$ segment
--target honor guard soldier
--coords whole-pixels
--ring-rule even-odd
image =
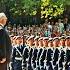
[[[11,40],[11,43],[13,43],[13,39],[14,35],[11,35],[9,36]]]
[[[65,36],[61,36],[63,37],[60,37],[60,55],[59,66],[59,70],[63,70],[63,64],[65,61],[66,54],[64,48],[65,50]]]
[[[13,49],[13,55],[12,59],[13,61],[12,66],[13,64],[12,68],[13,66],[12,70],[22,70],[22,55],[24,47],[21,45],[22,41],[22,38],[20,36],[16,36],[16,44]]]
[[[26,40],[25,46],[26,46],[23,51],[23,55],[22,68],[23,70],[27,70],[28,68],[27,67],[29,54],[29,49],[30,49],[28,45],[28,41],[29,35],[28,37],[27,35]]]
[[[10,35],[11,38],[12,48],[11,60],[9,64],[10,70],[14,70],[12,69],[13,67],[13,59],[14,61],[13,56],[13,51],[14,47],[16,44],[15,40],[16,36],[11,37]]]
[[[38,43],[39,36],[36,36],[34,39],[34,46],[33,51],[32,62],[32,66],[33,70],[36,69],[37,65],[37,57],[38,49],[37,51]]]
[[[48,42],[48,46],[47,57],[47,64],[48,70],[53,70],[52,66],[53,62],[52,63],[53,58],[52,60],[53,56],[53,38],[49,38]]]
[[[65,41],[66,51],[66,69],[64,70],[70,70],[70,36],[67,36]]]
[[[59,46],[59,38],[58,37],[54,37],[53,40],[53,48],[54,46],[53,53],[53,70],[59,70],[58,67],[58,62],[60,53]]]
[[[14,36],[12,40],[12,47],[16,45],[16,36]]]
[[[38,43],[39,45],[37,49],[38,49],[37,58],[37,69],[40,70],[40,60],[39,62],[40,58],[41,54],[42,54],[43,48],[43,37],[41,37],[38,39]]]
[[[48,44],[48,37],[43,37],[43,49],[42,53],[40,57],[40,64],[41,70],[46,70],[46,57]]]
[[[29,55],[27,63],[28,61],[27,65],[28,63],[28,70],[34,70],[32,68],[32,64],[31,64],[33,53],[34,41],[34,35],[31,35],[28,39],[29,52]]]

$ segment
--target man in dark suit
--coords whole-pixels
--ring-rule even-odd
[[[4,13],[0,13],[0,70],[7,70],[7,65],[8,65],[10,61],[11,49],[12,48],[11,45],[11,41],[7,33],[4,29],[5,24],[6,26],[7,19],[6,15]]]

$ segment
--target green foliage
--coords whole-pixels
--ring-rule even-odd
[[[45,18],[47,18],[49,14],[51,17],[56,16],[62,14],[64,10],[64,7],[63,2],[65,1],[61,0],[42,0],[41,10],[42,8],[41,15],[42,19],[44,16],[43,16],[45,13]]]
[[[22,0],[16,1],[18,0],[13,0],[11,1],[10,12],[14,13],[12,14],[15,15],[36,15],[37,11],[36,11],[40,4],[40,1],[32,0]]]
[[[3,3],[4,5],[4,2],[7,6],[8,5],[10,13],[12,13],[12,15],[17,17],[18,16],[31,15],[36,15],[38,11],[38,9],[40,9],[42,10],[38,12],[41,12],[41,18],[45,17],[46,18],[47,18],[49,14],[51,17],[55,16],[56,18],[57,15],[61,15],[63,13],[64,9],[64,8],[66,5],[70,5],[70,0],[1,0],[0,4]]]
[[[64,6],[69,5],[70,5],[70,0],[64,0]]]

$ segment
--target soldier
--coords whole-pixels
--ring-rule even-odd
[[[61,36],[60,38],[59,36],[60,41],[59,45],[62,50],[65,46],[65,36]]]
[[[53,52],[53,38],[49,38],[48,42],[48,46],[47,57],[47,64],[48,70],[53,70],[52,65]]]
[[[16,44],[13,49],[13,53],[12,62],[13,60],[12,66],[13,68],[11,69],[16,70],[22,70],[22,55],[24,47],[21,45],[22,41],[22,38],[20,36],[16,36]]]
[[[59,70],[63,70],[63,66],[64,64],[63,63],[65,62],[66,52],[65,47],[66,49],[65,44],[65,36],[61,36],[63,37],[60,37],[60,45],[59,43],[60,49],[60,55],[59,66]]]
[[[11,40],[11,43],[13,43],[13,39],[14,35],[11,35],[9,36]]]
[[[67,36],[65,41],[65,45],[67,49],[66,50],[66,70],[70,70],[70,36]]]
[[[37,51],[38,43],[39,36],[36,36],[34,39],[34,46],[33,50],[34,48],[33,52],[32,63],[33,70],[34,69],[36,69],[37,65],[37,57],[38,49]]]
[[[58,70],[58,64],[60,51],[59,48],[59,38],[58,37],[54,37],[53,40],[53,48],[54,46],[53,52],[54,50],[53,55],[53,68],[54,70]]]
[[[16,36],[14,36],[12,40],[12,47],[16,45]]]
[[[40,65],[41,69],[45,69],[46,70],[46,57],[48,44],[48,37],[43,37],[43,49],[42,53],[40,57]]]
[[[9,64],[9,66],[10,70],[12,70],[13,66],[13,60],[15,59],[12,59],[13,57],[13,51],[14,47],[16,44],[16,36],[13,36],[12,40],[11,38],[12,44],[12,52],[11,56],[11,60]]]
[[[23,56],[23,69],[26,70],[32,70],[31,61],[32,56],[33,52],[33,48],[32,50],[33,43],[34,35],[33,35],[27,38],[27,44],[25,48],[24,47]]]
[[[34,41],[34,35],[31,35],[28,39],[28,45],[30,48],[29,47],[29,51],[28,64],[28,70],[34,70],[32,68],[32,64],[31,64],[33,53]]]
[[[26,41],[25,46],[27,47],[24,48],[22,57],[23,57],[22,65],[22,69],[25,70],[29,69],[27,67],[27,63],[29,55],[29,51],[28,40],[29,36],[26,37]]]
[[[41,37],[38,39],[38,43],[39,45],[37,49],[38,50],[37,57],[37,69],[40,70],[40,61],[39,60],[43,50],[43,37]]]

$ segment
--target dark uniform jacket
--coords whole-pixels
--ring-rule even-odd
[[[69,62],[70,62],[70,50],[68,49],[67,48],[66,55],[66,61]]]
[[[47,53],[47,49],[45,47],[44,50],[41,55],[41,59],[39,60],[44,61]]]
[[[8,34],[3,28],[1,25],[0,27],[2,27],[2,29],[0,29],[0,60],[2,60],[2,58],[6,58],[7,62],[11,61],[10,60],[10,57],[12,49],[10,48],[12,48],[11,45],[11,41]]]
[[[48,63],[50,61],[52,61],[53,50],[49,48],[47,52],[47,59]]]
[[[56,48],[57,49],[53,49],[55,50],[53,58],[53,64],[56,65],[56,63],[58,60],[59,59],[59,55],[60,51]]]
[[[33,54],[32,61],[35,61],[37,57],[37,52],[38,52],[37,48],[34,48]]]
[[[21,57],[22,59],[22,57],[24,46],[19,47],[21,46],[16,46],[18,47],[14,47],[13,50],[12,57],[13,55],[12,60],[13,62],[15,59],[15,57],[20,58]]]

